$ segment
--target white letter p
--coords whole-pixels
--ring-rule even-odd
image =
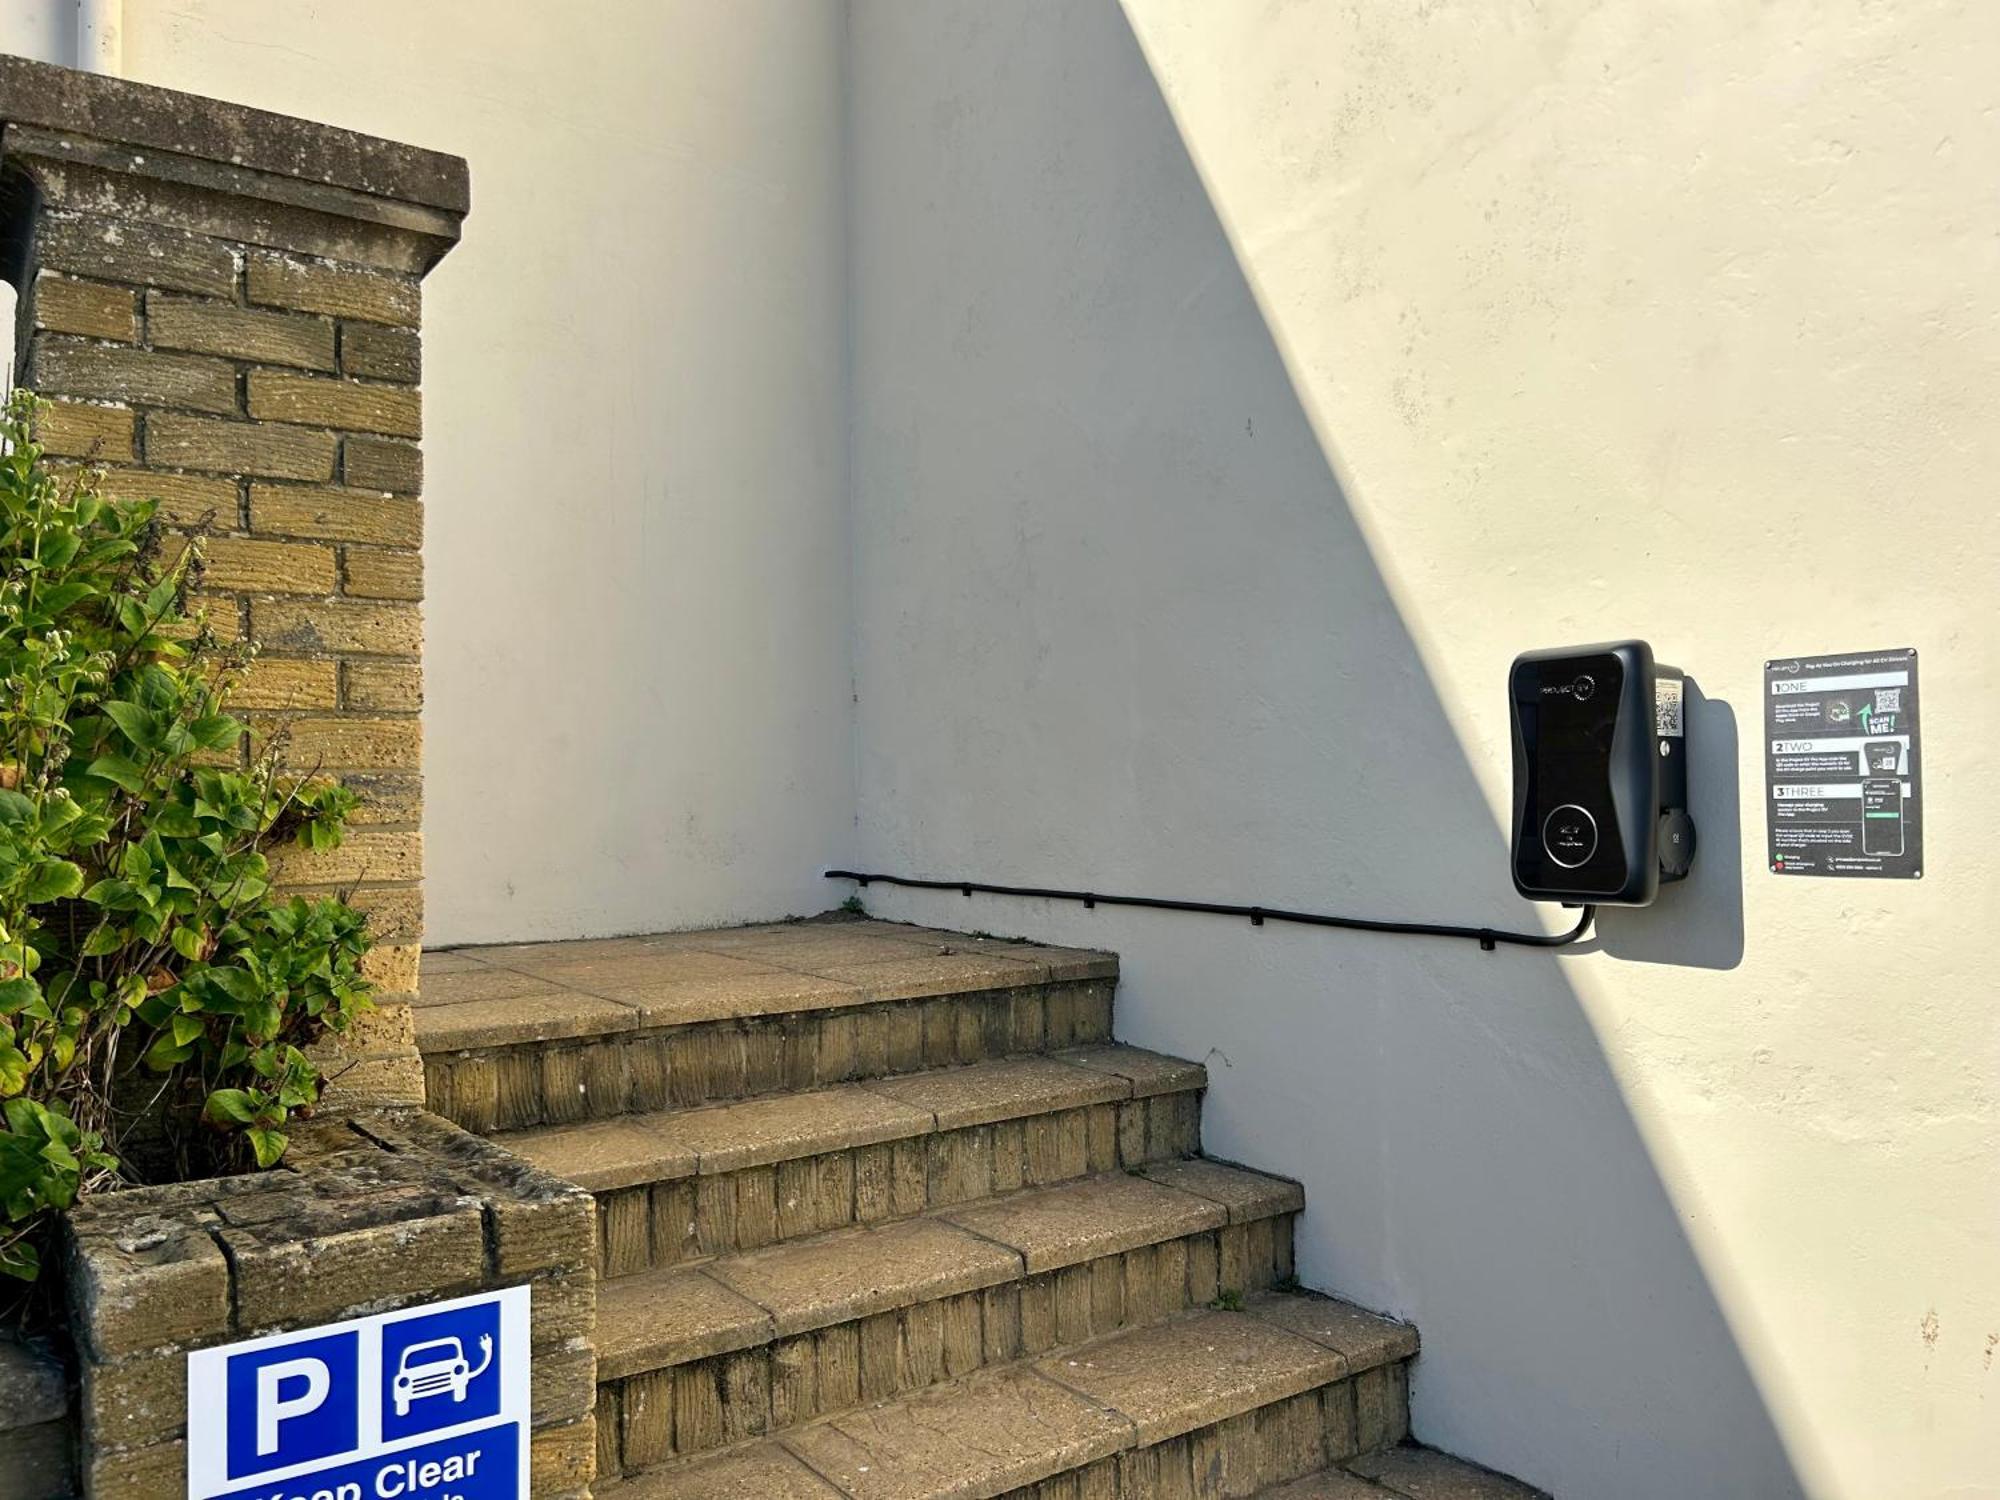
[[[297,1359],[264,1365],[257,1369],[257,1455],[264,1458],[279,1449],[279,1425],[285,1420],[310,1413],[322,1405],[330,1390],[330,1371],[326,1363],[318,1358],[302,1357]],[[288,1398],[280,1395],[281,1383],[302,1378],[306,1383],[303,1392]]]

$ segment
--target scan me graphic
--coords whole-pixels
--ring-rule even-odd
[[[525,1500],[529,1411],[529,1290],[511,1289],[252,1341],[189,1355],[188,1500],[491,1500]]]

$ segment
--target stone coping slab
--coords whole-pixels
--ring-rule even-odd
[[[865,1083],[561,1126],[538,1126],[499,1134],[494,1138],[551,1173],[597,1192],[693,1175],[707,1175],[977,1125],[1132,1098],[1132,1084],[1117,1074],[1044,1057],[1027,1057],[946,1069]],[[1196,1072],[1189,1087],[1199,1087],[1206,1073]]]
[[[462,158],[284,115],[109,76],[86,73],[16,56],[0,56],[0,121],[139,146],[419,204],[463,215],[470,207],[468,168]]]
[[[1106,952],[1049,947],[871,920],[819,920],[634,937],[447,949],[426,954],[415,1016],[419,1046],[434,1053],[606,1034],[641,1027],[685,1025],[1057,983],[1116,979],[1117,958]]]

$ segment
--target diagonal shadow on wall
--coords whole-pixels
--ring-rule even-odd
[[[851,319],[860,857],[867,868],[1507,924],[1529,919],[1506,885],[1504,840],[1136,41],[1113,0],[1027,7],[856,0],[850,22]],[[1114,948],[1124,957],[1120,1037],[1210,1062],[1207,1148],[1305,1181],[1300,1270],[1309,1283],[1414,1317],[1425,1339],[1415,1392],[1417,1434],[1575,1497],[1787,1497],[1802,1485],[1566,967],[1612,961],[1230,924],[1211,919],[876,891],[869,902],[890,915]],[[1726,935],[1707,963],[1734,963]]]

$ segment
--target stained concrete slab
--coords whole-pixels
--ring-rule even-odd
[[[976,1374],[956,1384],[782,1435],[781,1443],[854,1500],[954,1500],[996,1495],[1108,1456],[1130,1444],[1131,1424],[1099,1405],[1028,1370],[1019,1367]]]
[[[596,1343],[599,1381],[748,1348],[768,1341],[775,1332],[772,1316],[697,1266],[644,1272],[603,1282],[599,1288]]]
[[[1341,1355],[1352,1374],[1393,1360],[1412,1357],[1419,1351],[1418,1330],[1412,1325],[1382,1316],[1343,1301],[1313,1293],[1273,1293],[1251,1298],[1245,1309],[1249,1315],[1318,1344]]]
[[[753,1099],[651,1118],[658,1129],[697,1155],[699,1172],[705,1175],[869,1145],[929,1132],[929,1113],[856,1085]]]
[[[988,1240],[1010,1247],[1024,1256],[1028,1272],[1037,1273],[1223,1226],[1227,1212],[1217,1203],[1137,1177],[1119,1174],[1090,1178],[1050,1189],[1008,1195],[949,1211],[942,1217]]]
[[[1241,1313],[1204,1312],[1128,1332],[1041,1362],[1036,1369],[1095,1403],[1120,1413],[1134,1423],[1140,1446],[1150,1445],[1336,1381],[1346,1372],[1342,1358],[1330,1350]]]
[[[880,1228],[848,1231],[725,1258],[711,1266],[714,1277],[771,1314],[781,1337],[1003,1283],[1021,1274],[1020,1256],[938,1219],[912,1219]]]
[[[454,1051],[609,1034],[636,1028],[642,1016],[637,1007],[548,985],[538,992],[448,1004],[426,1004],[415,1006],[412,1017],[419,1046],[430,1053]]]
[[[1143,1049],[1111,1043],[1066,1049],[1050,1054],[1059,1060],[1124,1079],[1132,1084],[1132,1097],[1149,1097],[1157,1094],[1207,1086],[1207,1077],[1204,1065]]]
[[[1366,1476],[1392,1494],[1410,1500],[1549,1500],[1545,1493],[1515,1479],[1433,1450],[1412,1445],[1361,1456],[1346,1465],[1351,1472]]]
[[[626,1116],[574,1125],[525,1129],[496,1137],[504,1146],[549,1172],[595,1192],[696,1175],[699,1159],[694,1149],[675,1135],[665,1116]]]
[[[613,1487],[599,1484],[595,1492],[607,1500],[843,1500],[842,1493],[813,1473],[796,1458],[774,1445],[764,1444],[752,1449],[725,1453],[653,1469]]]
[[[1152,1164],[1142,1169],[1145,1178],[1205,1198],[1223,1207],[1231,1224],[1304,1210],[1304,1188],[1295,1181],[1204,1158],[1179,1161]]]
[[[1047,1057],[1024,1057],[874,1081],[865,1086],[877,1093],[934,1115],[940,1129],[955,1129],[1128,1098],[1130,1085],[1123,1079],[1104,1072],[1070,1065]]]

